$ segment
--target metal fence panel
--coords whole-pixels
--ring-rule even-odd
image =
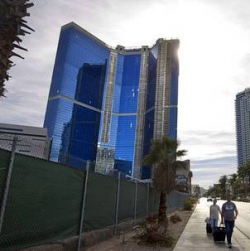
[[[153,188],[149,188],[147,184],[122,180],[118,182],[117,178],[97,173],[89,172],[89,177],[86,192],[86,203],[83,203],[83,199],[84,183],[86,172],[82,170],[72,168],[67,166],[22,154],[16,153],[14,157],[14,164],[3,222],[2,232],[0,236],[0,251],[10,251],[60,240],[79,234],[80,219],[82,210],[84,209],[83,226],[83,232],[99,229],[115,225],[117,220],[121,222],[128,219],[136,219],[147,216],[147,213],[158,213],[159,195]],[[9,151],[0,149],[0,204],[1,206],[11,154]],[[182,207],[183,201],[190,195],[177,192],[173,192],[167,199],[168,209]],[[19,142],[19,150],[24,150],[23,148],[22,142]],[[136,203],[136,214],[135,211],[135,201]],[[118,204],[118,211],[115,210]]]
[[[2,149],[0,149],[0,203],[1,201],[2,203],[2,198],[5,185],[6,178],[11,154],[10,152]],[[0,204],[1,207],[1,203]]]
[[[182,207],[185,200],[190,197],[190,194],[184,193],[177,191],[172,191],[168,197],[167,198],[167,210],[174,210],[179,208]]]
[[[121,182],[120,196],[119,209],[118,222],[120,222],[129,219],[133,219],[134,215],[134,209],[135,191],[135,183],[132,182],[122,181]]]
[[[88,190],[86,198],[86,205],[84,219],[84,232],[88,231],[102,228],[116,224],[115,223],[115,213],[116,199],[117,183],[117,179],[113,177],[96,173],[89,173],[88,186],[87,190]]]
[[[54,240],[66,238],[78,234],[79,222],[83,188],[83,183],[85,172],[40,159],[18,154],[16,154],[7,203],[2,232],[0,239],[0,250],[17,250],[18,248],[45,243]]]
[[[150,214],[154,214],[158,213],[159,202],[160,194],[160,193],[155,190],[156,189],[150,188],[149,191],[149,212]]]
[[[137,206],[137,218],[144,217],[148,216],[147,215],[147,186],[146,184],[142,184],[138,183],[138,189]]]

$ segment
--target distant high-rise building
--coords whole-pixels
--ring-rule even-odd
[[[236,97],[235,103],[236,117],[236,126],[237,144],[237,148],[238,166],[245,164],[249,159],[250,161],[250,88],[248,88],[243,91],[237,94]]]
[[[154,47],[143,46],[139,48],[129,49],[119,45],[115,48],[109,46],[85,30],[74,23],[70,23],[62,27],[57,52],[44,125],[48,129],[52,142],[50,160],[72,165],[78,168],[84,168],[88,159],[95,164],[95,171],[102,173],[110,173],[115,169],[137,178],[150,178],[150,169],[142,166],[142,159],[149,151],[151,139],[161,137],[165,135],[173,139],[177,139],[177,120],[179,64],[178,57],[179,39],[172,40],[158,39]]]
[[[0,123],[0,148],[10,151],[12,148],[14,136],[17,136],[16,152],[22,154],[45,159],[48,159],[50,150],[50,140],[48,136],[48,133],[46,128],[27,126],[11,124]]]

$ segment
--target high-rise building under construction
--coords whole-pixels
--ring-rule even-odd
[[[166,40],[161,38],[151,47],[143,46],[139,48],[129,49],[119,45],[114,49],[74,23],[70,23],[62,27],[58,47],[48,101],[44,127],[47,127],[52,141],[50,160],[71,165],[80,168],[84,168],[88,159],[94,164],[96,172],[105,173],[111,173],[114,169],[136,178],[150,178],[150,169],[142,166],[142,159],[149,152],[151,139],[160,138],[164,135],[177,140],[178,77],[179,71],[178,50],[180,41],[176,39]]]

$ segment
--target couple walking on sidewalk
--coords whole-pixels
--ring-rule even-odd
[[[222,205],[222,209],[216,204],[218,200],[214,199],[213,201],[213,205],[210,206],[210,222],[212,230],[212,233],[215,234],[214,229],[218,226],[219,214],[221,215],[221,224],[225,224],[228,247],[230,250],[232,247],[232,242],[231,242],[233,230],[234,229],[235,221],[238,215],[238,210],[235,204],[231,200],[231,196],[229,193],[227,196],[227,201]]]

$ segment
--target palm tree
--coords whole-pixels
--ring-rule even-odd
[[[231,187],[232,191],[233,198],[234,197],[238,196],[237,195],[237,188],[238,182],[237,184],[238,179],[238,175],[236,173],[232,173],[234,174],[231,174],[228,180],[229,180],[229,183]]]
[[[250,161],[249,159],[246,163],[238,168],[238,174],[242,181],[243,181],[243,185],[245,190],[245,197],[249,196],[248,195],[248,189],[250,182]]]
[[[155,189],[160,192],[159,209],[158,218],[158,222],[167,222],[166,211],[166,196],[170,194],[170,193],[175,187],[175,175],[174,171],[178,168],[186,168],[185,162],[177,160],[178,157],[182,157],[186,154],[186,150],[182,150],[176,151],[179,145],[179,141],[170,139],[164,136],[163,138],[159,139],[155,139],[151,141],[151,146],[149,154],[144,158],[143,163],[150,165],[154,167],[154,171],[153,182]]]
[[[240,181],[239,195],[241,199],[244,197],[245,197],[245,177],[244,166],[242,165],[238,167],[238,171],[237,172],[238,178]]]
[[[227,183],[227,179],[228,180],[226,175],[224,175],[220,177],[219,181],[221,192],[221,196],[224,200],[225,199],[227,191],[227,186],[226,188]]]

